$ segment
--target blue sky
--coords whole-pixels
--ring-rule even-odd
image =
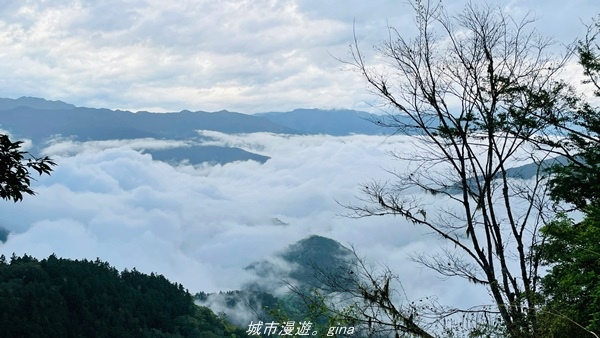
[[[0,93],[5,97],[35,96],[64,101],[83,106],[159,111],[199,110],[216,111],[224,109],[248,113],[263,111],[283,111],[298,108],[349,108],[369,110],[375,102],[356,73],[343,70],[344,66],[334,58],[346,58],[354,25],[359,39],[370,60],[370,48],[388,35],[386,29],[388,24],[407,34],[414,30],[409,5],[404,1],[378,0],[371,1],[355,0],[314,1],[310,0],[232,0],[214,1],[194,0],[170,2],[160,0],[46,1],[16,1],[2,0],[0,8]],[[535,25],[541,33],[554,36],[559,43],[568,43],[585,32],[583,22],[589,22],[600,8],[594,0],[562,1],[514,0],[510,1],[489,1],[518,17],[530,11],[538,20]],[[444,5],[452,14],[460,9],[465,1],[445,1]]]

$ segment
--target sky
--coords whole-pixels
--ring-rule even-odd
[[[170,111],[191,110],[218,111],[223,109],[245,113],[291,110],[295,108],[345,108],[371,111],[377,104],[358,75],[338,60],[348,60],[348,46],[352,43],[354,30],[369,62],[376,63],[371,48],[386,38],[388,24],[408,34],[414,31],[410,8],[405,0],[330,0],[324,1],[302,0],[185,0],[173,2],[158,0],[122,0],[84,1],[80,0],[28,1],[0,0],[0,91],[2,97],[32,96],[64,101],[80,106],[129,110]],[[538,20],[534,25],[544,34],[555,37],[558,43],[568,43],[585,33],[583,22],[589,22],[598,11],[597,1],[591,0],[558,1],[511,0],[490,2],[504,7],[507,12],[518,17],[530,11]],[[444,1],[444,6],[453,14],[465,4],[461,1]]]

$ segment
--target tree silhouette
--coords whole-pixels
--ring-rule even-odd
[[[15,202],[21,201],[24,194],[34,195],[35,193],[31,188],[31,181],[33,180],[32,171],[36,172],[40,175],[45,174],[49,175],[52,170],[52,166],[57,165],[49,157],[35,158],[28,152],[22,150],[23,141],[11,141],[7,134],[0,134],[0,197],[6,200],[12,200]]]

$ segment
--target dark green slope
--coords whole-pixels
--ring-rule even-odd
[[[234,327],[217,316],[208,308],[196,306],[190,294],[180,285],[171,283],[161,275],[146,275],[135,270],[119,272],[107,263],[99,261],[76,261],[52,257],[39,261],[29,256],[11,258],[10,263],[2,256],[0,260],[0,337],[187,337],[246,337],[245,329]]]

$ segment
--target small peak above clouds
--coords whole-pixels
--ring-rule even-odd
[[[248,283],[240,290],[207,294],[203,292],[198,293],[195,298],[198,304],[209,307],[215,312],[224,312],[234,323],[244,326],[252,320],[271,320],[265,308],[274,309],[294,303],[291,299],[295,297],[292,287],[296,290],[305,290],[325,287],[324,281],[333,274],[340,271],[350,271],[354,261],[352,251],[333,239],[316,235],[311,235],[290,245],[282,251],[263,260],[251,264],[245,269],[255,275],[254,281]]]
[[[324,274],[340,270],[350,271],[354,258],[352,251],[333,239],[316,235],[311,235],[289,246],[277,254],[264,260],[250,264],[246,269],[255,273],[258,279],[247,285],[248,289],[267,291],[280,289],[290,283],[300,288],[322,286]]]

